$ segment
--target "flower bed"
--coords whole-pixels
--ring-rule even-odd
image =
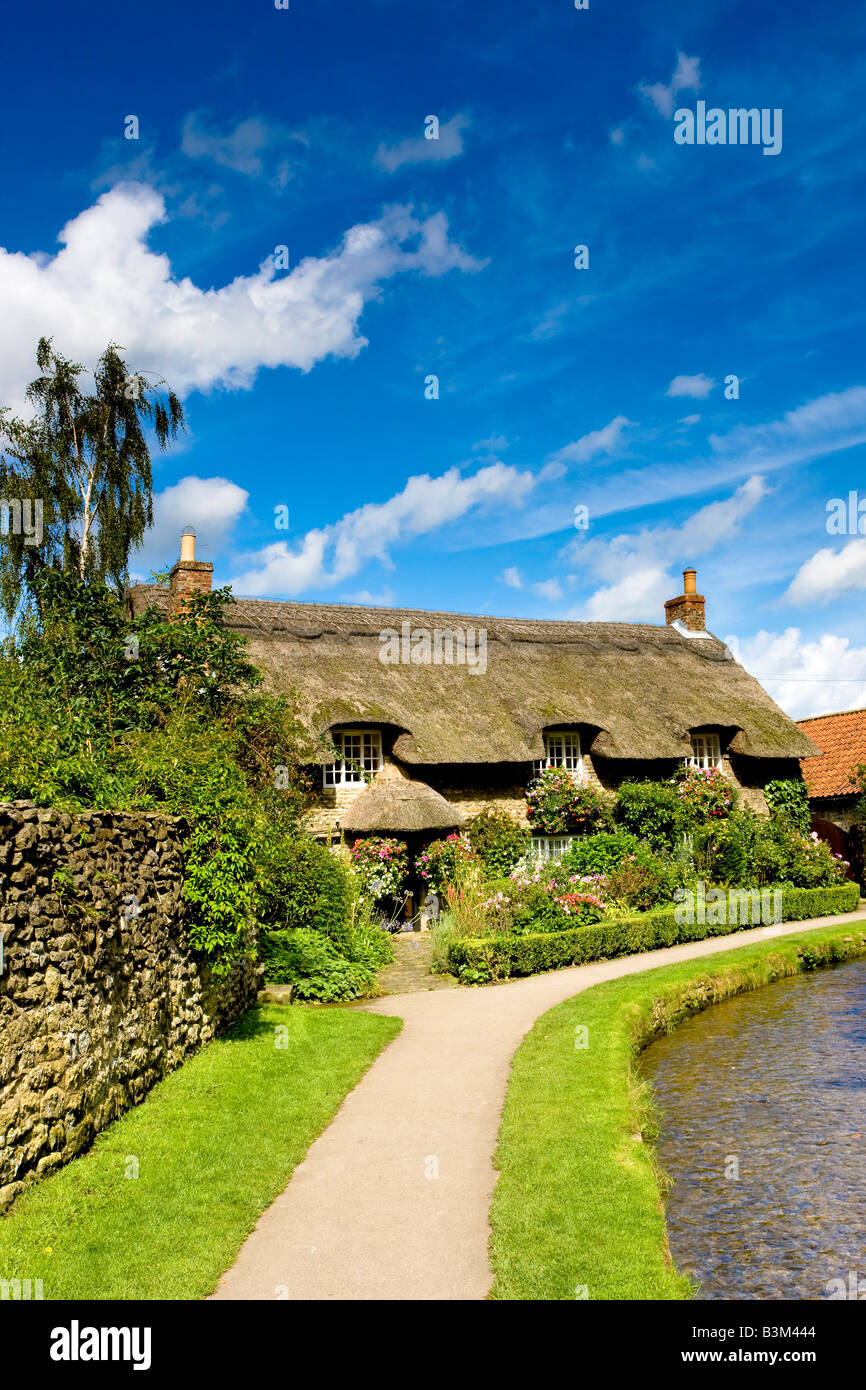
[[[502,933],[485,938],[457,937],[448,948],[448,967],[454,975],[477,982],[525,975],[611,957],[647,951],[742,929],[755,924],[750,904],[748,920],[734,925],[676,919],[686,915],[670,908],[565,929],[527,932],[517,935]],[[860,893],[859,884],[848,883],[838,886],[810,889],[782,888],[782,921],[793,921],[852,912],[858,907]]]

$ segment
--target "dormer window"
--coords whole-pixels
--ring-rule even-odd
[[[324,766],[324,783],[325,787],[350,786],[361,786],[369,783],[382,766],[382,748],[380,731],[367,729],[345,729],[331,732],[331,738],[338,755],[335,761]]]
[[[692,756],[688,761],[690,766],[701,769],[721,769],[722,763],[719,734],[709,733],[692,734]]]
[[[547,768],[564,768],[577,778],[582,775],[582,761],[579,732],[575,730],[553,730],[544,732],[545,757],[533,764],[535,776]]]

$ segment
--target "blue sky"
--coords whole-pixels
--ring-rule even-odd
[[[0,270],[0,399],[19,407],[41,332],[68,355],[91,364],[110,338],[125,346],[130,367],[161,373],[184,397],[190,433],[157,463],[157,525],[132,567],[137,576],[172,563],[183,524],[193,522],[218,583],[267,597],[560,618],[659,622],[687,564],[696,565],[710,625],[794,716],[866,704],[866,529],[828,534],[827,502],[858,490],[866,512],[866,297],[863,253],[866,11],[853,0],[821,8],[780,3],[604,4],[402,2],[164,5],[147,7],[44,5],[36,21],[20,9],[7,16]],[[676,145],[674,111],[698,105],[782,110],[782,150],[765,156],[760,145]],[[425,140],[425,118],[438,117],[439,140]],[[575,269],[575,246],[588,246],[588,268]],[[738,398],[725,399],[725,378],[739,378]],[[274,265],[278,246],[288,247],[288,269]],[[138,118],[138,139],[125,139],[129,115]],[[575,507],[587,507],[587,528],[575,527]]]

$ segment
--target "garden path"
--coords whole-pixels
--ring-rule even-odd
[[[866,910],[854,914],[749,930],[633,956],[581,965],[491,986],[393,995],[364,1004],[366,1009],[403,1018],[405,1026],[347,1098],[333,1121],[314,1143],[284,1191],[264,1213],[212,1297],[233,1300],[395,1300],[484,1299],[490,1287],[488,1212],[496,1178],[493,1159],[512,1055],[538,1016],[554,1005],[601,981],[820,927],[866,920]]]
[[[398,933],[391,938],[394,955],[393,963],[378,971],[377,980],[384,995],[391,995],[439,989],[460,988],[453,976],[430,974],[432,952],[432,935],[429,931]]]

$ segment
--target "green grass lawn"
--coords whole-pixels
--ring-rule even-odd
[[[491,1256],[495,1277],[491,1298],[510,1300],[558,1300],[585,1297],[596,1300],[666,1300],[691,1298],[694,1288],[672,1267],[667,1251],[663,1207],[664,1179],[656,1162],[653,1143],[658,1124],[650,1093],[635,1071],[636,1054],[653,1036],[709,1003],[815,966],[866,954],[866,934],[858,924],[829,927],[619,979],[593,987],[549,1011],[536,1024],[515,1055],[496,1156],[500,1172],[492,1207]],[[585,1049],[581,1044],[580,1027],[588,1030]]]
[[[145,1100],[100,1135],[89,1152],[43,1182],[24,1192],[0,1223],[0,1278],[43,1279],[45,1299],[195,1299],[210,1294],[261,1213],[284,1187],[292,1171],[382,1048],[401,1030],[401,1020],[357,1011],[298,1009],[271,1005],[251,1010],[229,1034],[210,1045],[155,1087]],[[133,1170],[137,1158],[138,1178],[125,1176]]]

